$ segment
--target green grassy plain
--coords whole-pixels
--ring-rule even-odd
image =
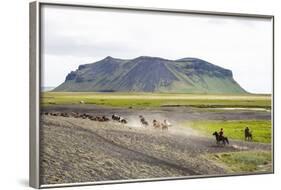
[[[172,106],[190,106],[203,108],[224,107],[246,107],[267,108],[271,107],[271,95],[231,95],[214,94],[210,95],[204,94],[183,94],[161,93],[107,93],[85,92],[41,92],[41,105],[46,106],[56,104],[56,105],[65,104],[79,104],[80,101],[84,101],[86,105],[87,104],[92,104],[105,106],[122,107],[149,107]]]
[[[271,143],[271,121],[269,120],[229,120],[225,121],[217,120],[205,120],[203,121],[189,121],[183,124],[186,125],[184,126],[190,127],[198,131],[207,136],[211,136],[214,131],[219,131],[222,127],[224,130],[224,135],[231,139],[244,140],[244,131],[245,127],[249,127],[252,132],[253,136],[253,142]]]
[[[211,154],[207,156],[210,159],[214,161],[220,165],[224,166],[228,171],[232,173],[246,172],[269,172],[273,169],[271,169],[272,157],[271,151],[243,151],[241,152],[233,152],[225,153]]]

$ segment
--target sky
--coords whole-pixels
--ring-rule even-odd
[[[42,11],[42,31],[41,35],[42,39],[42,87],[55,87],[63,83],[67,74],[77,69],[79,65],[98,61],[108,56],[125,59],[130,59],[142,56],[154,56],[174,60],[187,57],[199,58],[224,68],[232,70],[234,79],[247,91],[253,93],[272,93],[272,24],[271,19],[237,17],[196,15],[188,14],[177,14],[153,12],[112,10],[91,8],[63,7],[51,5],[44,5]]]

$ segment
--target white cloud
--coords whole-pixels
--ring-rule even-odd
[[[44,23],[43,28],[43,36],[44,44],[43,48],[45,56],[44,65],[45,72],[43,86],[57,86],[64,80],[65,76],[70,70],[74,70],[81,64],[97,61],[107,56],[122,58],[134,58],[142,55],[155,56],[171,59],[177,59],[185,57],[195,57],[203,59],[215,64],[232,70],[235,78],[238,83],[248,91],[260,93],[265,92],[271,92],[272,82],[272,34],[271,21],[268,19],[259,19],[234,17],[186,15],[176,15],[160,13],[152,13],[104,10],[91,9],[89,8],[51,7],[45,6],[43,14]]]

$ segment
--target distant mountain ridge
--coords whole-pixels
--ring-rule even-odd
[[[170,60],[158,57],[141,56],[134,59],[118,59],[109,56],[95,63],[80,65],[76,71],[71,71],[66,77],[65,82],[58,86],[52,91],[71,91],[88,92],[92,91],[99,92],[113,92],[117,91],[122,92],[159,92],[182,93],[247,93],[233,78],[232,71],[215,65],[203,60],[195,58],[184,58],[176,60]]]

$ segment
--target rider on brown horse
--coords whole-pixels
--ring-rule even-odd
[[[213,134],[216,138],[217,145],[218,143],[219,145],[221,141],[223,145],[229,144],[228,138],[223,136],[223,129],[220,129],[222,130],[218,133],[216,130]]]

